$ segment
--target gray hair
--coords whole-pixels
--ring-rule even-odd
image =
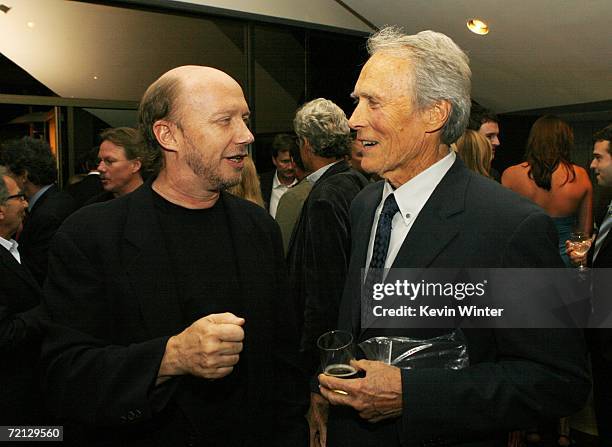
[[[351,137],[347,118],[343,110],[331,101],[323,98],[318,98],[303,105],[296,113],[293,123],[295,131],[299,138],[303,139],[307,139],[316,155],[326,158],[338,158],[350,153]]]
[[[3,205],[6,201],[10,194],[7,186],[4,180],[4,176],[9,176],[8,171],[9,170],[5,167],[0,165],[0,205]]]
[[[446,35],[432,31],[423,31],[415,35],[407,35],[398,27],[389,25],[370,37],[367,44],[368,51],[370,55],[380,52],[399,57],[407,58],[411,61],[414,75],[412,79],[413,103],[420,110],[432,105],[439,101],[445,100],[451,103],[452,111],[442,130],[441,142],[449,145],[457,140],[463,133],[469,120],[470,108],[471,72],[467,55]]]

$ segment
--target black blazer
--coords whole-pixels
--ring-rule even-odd
[[[398,446],[443,445],[506,446],[508,431],[529,427],[541,419],[568,415],[580,409],[590,391],[584,341],[579,331],[559,330],[465,329],[471,366],[462,370],[434,369],[402,370],[403,410],[401,418],[377,424],[364,423],[352,409],[331,407],[328,429],[328,446],[366,446],[375,445]],[[563,267],[558,252],[556,230],[551,220],[541,209],[491,180],[469,171],[458,158],[436,188],[414,223],[393,264],[393,268],[452,267]],[[339,326],[360,336],[360,272],[365,265],[368,244],[376,208],[381,200],[383,183],[379,182],[365,188],[355,199],[351,208],[352,250],[348,277],[340,313]],[[402,334],[419,338],[430,338],[432,330],[409,329]]]
[[[2,366],[0,370],[0,421],[5,425],[33,425],[47,423],[43,418],[43,410],[44,406],[40,390],[38,365],[40,352],[41,329],[40,290],[37,282],[24,265],[18,263],[4,247],[0,247],[0,355],[2,359]]]
[[[313,186],[303,206],[289,244],[287,256],[292,287],[295,300],[298,324],[302,331],[300,348],[305,358],[307,369],[314,373],[318,364],[318,351],[316,347],[316,340],[322,333],[335,328],[350,255],[350,229],[349,210],[353,199],[368,183],[364,176],[352,169],[346,161],[342,160],[329,168]]]
[[[189,412],[175,397],[181,378],[174,378],[160,387],[153,387],[168,337],[185,329],[176,290],[176,282],[168,266],[169,259],[154,207],[150,181],[132,193],[114,200],[82,208],[67,220],[57,233],[50,252],[50,272],[45,288],[45,298],[50,318],[48,333],[43,346],[47,391],[52,408],[59,417],[84,424],[86,429],[76,443],[115,445],[121,440],[132,445],[177,445],[197,441],[198,428],[189,423]],[[297,369],[297,335],[287,299],[286,278],[279,228],[262,208],[226,193],[222,193],[234,241],[241,290],[245,297],[245,345],[241,356],[248,361],[248,395],[244,403],[250,414],[250,425],[235,427],[246,439],[245,445],[264,445],[273,432],[282,441],[283,437],[299,445],[304,439],[304,415],[307,396]]]
[[[274,170],[263,173],[259,176],[260,180],[260,186],[265,206],[265,209],[269,211],[273,179],[276,173],[276,170]]]
[[[592,273],[593,311],[591,323],[593,327],[605,327],[601,329],[592,329],[585,331],[591,355],[593,379],[593,399],[601,445],[609,445],[612,441],[612,385],[610,378],[612,371],[612,320],[612,303],[610,299],[612,288],[612,275],[609,269],[612,268],[612,233],[609,232],[602,244],[597,257],[593,261],[594,247],[589,251],[589,257],[593,268]],[[605,212],[601,212],[599,223],[600,229],[605,217]],[[607,212],[607,205],[604,210]]]
[[[24,224],[24,228],[19,237],[20,252],[24,257],[27,266],[38,282],[42,287],[47,273],[48,252],[51,240],[61,224],[75,209],[74,199],[69,194],[58,189],[57,185],[53,185],[38,199],[30,211]]]

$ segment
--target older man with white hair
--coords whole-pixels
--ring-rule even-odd
[[[470,108],[470,70],[467,57],[449,37],[429,30],[410,36],[390,26],[369,39],[368,45],[371,56],[364,66],[352,94],[358,104],[349,121],[363,149],[362,168],[385,179],[364,189],[354,200],[351,210],[352,247],[351,260],[339,321],[340,328],[350,331],[357,343],[376,337],[404,337],[427,339],[447,333],[448,329],[413,329],[410,324],[383,327],[370,324],[372,306],[366,295],[362,303],[361,269],[367,269],[366,286],[370,273],[385,268],[448,268],[561,267],[554,226],[545,212],[495,183],[468,170],[449,147],[465,130]],[[406,369],[369,359],[352,362],[366,377],[345,380],[320,374],[321,395],[331,404],[327,434],[327,446],[420,446],[433,445],[506,446],[508,431],[525,428],[536,421],[568,415],[579,408],[590,390],[583,341],[578,331],[555,329],[488,329],[464,330],[470,365],[460,370],[440,366]],[[325,405],[315,396],[311,421],[318,423],[320,439],[326,438],[322,423]]]

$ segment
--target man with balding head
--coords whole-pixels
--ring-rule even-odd
[[[297,335],[286,300],[280,233],[270,216],[261,208],[223,191],[239,182],[248,144],[254,140],[247,126],[249,110],[239,83],[221,71],[207,67],[187,66],[170,70],[148,88],[140,104],[140,124],[148,149],[162,168],[138,190],[117,199],[82,209],[59,230],[51,251],[51,270],[45,293],[51,321],[43,351],[50,405],[59,417],[84,425],[78,439],[81,445],[117,445],[117,440],[132,445],[185,445],[214,446],[305,445],[304,390],[296,365]],[[76,436],[66,427],[64,440]]]

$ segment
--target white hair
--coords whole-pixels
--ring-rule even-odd
[[[471,72],[467,55],[446,35],[432,31],[423,31],[414,35],[407,35],[397,26],[387,26],[369,38],[367,45],[370,56],[380,52],[409,59],[413,68],[413,102],[417,108],[422,109],[442,100],[450,102],[452,110],[448,120],[442,130],[441,142],[449,145],[457,140],[463,133],[469,120],[470,108]]]

